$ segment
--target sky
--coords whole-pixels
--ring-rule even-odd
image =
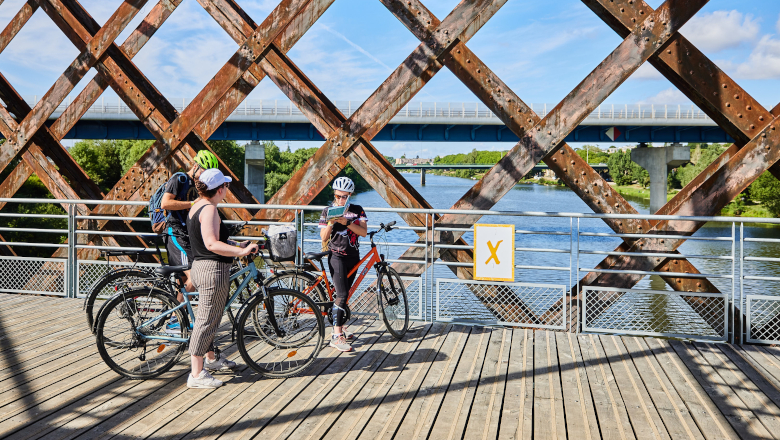
[[[509,0],[467,44],[524,102],[557,104],[622,42],[619,36],[579,0]],[[332,101],[364,101],[420,42],[377,0],[337,0],[289,52],[289,56]],[[780,100],[780,0],[712,0],[680,31],[764,106],[772,109]],[[193,98],[236,51],[237,45],[196,0],[185,0],[133,60],[170,102]],[[42,96],[79,53],[43,11],[39,10],[0,56],[0,71],[24,97]],[[604,104],[690,104],[689,100],[647,63],[605,100]],[[375,142],[375,146],[386,156],[417,155],[424,157],[479,150],[508,150],[512,143],[459,143]],[[475,96],[445,67],[418,94],[412,102],[478,102]],[[81,5],[102,25],[118,7],[122,0],[80,0]],[[258,24],[280,3],[273,0],[236,0]],[[248,97],[253,100],[287,99],[267,78]],[[4,28],[27,0],[6,0],[0,4],[0,26]],[[441,20],[456,6],[459,0],[425,0],[425,5]],[[117,40],[121,44],[157,1],[150,0]],[[321,146],[315,142],[290,142],[291,149]],[[73,97],[88,83],[83,79],[72,92]],[[104,95],[106,100],[118,99],[110,89]],[[648,0],[651,7],[659,7],[661,0]]]

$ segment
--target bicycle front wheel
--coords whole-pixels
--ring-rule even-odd
[[[110,368],[119,374],[131,379],[147,379],[155,377],[169,370],[181,356],[188,343],[159,339],[148,339],[147,336],[160,337],[181,337],[187,339],[189,335],[188,320],[182,308],[147,326],[141,325],[161,315],[177,306],[176,301],[165,292],[158,289],[140,288],[118,294],[109,300],[98,318],[96,325],[97,348],[101,357]],[[181,326],[178,334],[166,333],[165,327],[172,316],[176,316]]]
[[[316,304],[308,297],[296,291],[284,289],[267,290],[267,295],[257,295],[237,319],[238,350],[246,364],[263,376],[277,378],[290,377],[301,373],[313,363],[323,346],[325,331],[324,321]]]
[[[392,267],[386,267],[380,270],[377,282],[377,294],[378,304],[382,318],[388,330],[395,338],[400,339],[404,336],[408,328],[409,316],[408,302],[403,282],[397,272]]]
[[[124,268],[111,271],[105,274],[93,283],[86,295],[84,307],[86,314],[86,320],[91,332],[95,334],[95,325],[97,318],[99,312],[107,300],[124,288],[134,288],[148,285],[150,288],[157,278],[154,274],[141,269],[131,268]]]

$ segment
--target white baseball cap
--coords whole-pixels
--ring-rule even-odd
[[[226,176],[218,169],[214,168],[212,169],[208,169],[202,172],[199,178],[199,180],[207,185],[207,189],[212,190],[226,183],[232,182],[232,178]]]

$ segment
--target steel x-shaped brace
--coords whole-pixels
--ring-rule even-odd
[[[506,1],[463,2],[441,23],[418,1],[380,0],[423,42],[348,120],[284,54],[333,1],[283,1],[259,28],[232,0],[198,0],[242,47],[180,116],[130,61],[181,0],[161,0],[136,32],[119,48],[112,42],[145,1],[126,1],[101,29],[74,0],[29,0],[0,36],[1,51],[40,5],[83,52],[40,102],[30,110],[3,77],[0,83],[0,94],[16,118],[0,108],[0,130],[10,141],[0,155],[1,169],[19,155],[23,160],[0,186],[0,194],[13,194],[30,173],[44,174],[44,181],[56,196],[75,198],[73,190],[46,158],[47,153],[71,181],[85,175],[58,142],[110,84],[159,140],[107,197],[115,199],[141,200],[174,169],[185,164],[216,129],[266,74],[271,78],[329,140],[273,199],[270,203],[308,203],[349,162],[393,207],[428,208],[428,204],[385,160],[369,142],[443,65],[447,65],[521,140],[454,208],[489,209],[541,158],[596,212],[635,213],[562,139],[647,59],[738,141],[658,213],[694,213],[707,216],[717,212],[767,168],[779,175],[773,151],[774,114],[765,110],[676,31],[707,1],[668,1],[655,12],[641,1],[583,0],[626,40],[542,121],[509,89],[464,44]],[[673,276],[698,271],[675,253],[681,239],[627,239],[598,268],[658,270],[676,290],[716,291],[709,282]],[[701,225],[679,222],[625,221],[606,221],[614,231],[627,234],[654,231],[682,235],[691,234]],[[89,68],[96,66],[99,74],[48,130],[43,123]],[[639,276],[593,273],[581,281],[583,285],[606,282],[631,287]],[[528,319],[528,310],[481,298],[499,316],[515,315]],[[475,223],[480,216],[444,216],[437,219],[437,225],[463,227]],[[435,256],[450,261],[471,262],[470,251],[450,248]],[[140,208],[98,207],[94,213],[136,216]],[[240,185],[232,191],[229,201],[251,201],[251,195]],[[442,243],[464,244],[457,233],[429,238]],[[544,315],[531,317],[542,323],[560,311],[560,303]],[[289,213],[261,211],[254,218],[280,218]],[[403,216],[410,225],[424,225],[422,216]],[[231,217],[248,219],[251,213],[235,209]],[[418,259],[412,250],[404,258]],[[468,276],[468,271],[461,268],[459,276]]]

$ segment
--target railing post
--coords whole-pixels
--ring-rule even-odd
[[[573,273],[572,268],[574,248],[574,238],[573,217],[570,217],[570,263],[569,261],[570,266],[569,293],[570,298],[573,298],[572,286],[573,284]],[[568,326],[572,325],[572,312],[573,306],[571,300],[569,300]],[[566,298],[564,296],[564,303],[566,302]],[[568,332],[571,332],[571,327],[570,327]]]
[[[736,245],[735,222],[732,222],[732,248],[731,252],[732,260],[732,286],[731,290],[732,298],[730,312],[726,309],[726,322],[725,326],[726,332],[726,336],[728,336],[728,328],[730,324],[733,326],[733,319],[728,318],[734,316],[735,310],[734,304],[736,283]],[[735,329],[732,328],[730,342],[733,344],[736,340],[734,335]]]
[[[743,321],[745,308],[744,299],[744,223],[740,222],[740,266],[739,270],[740,282],[740,304],[739,325],[739,345],[743,344],[743,330],[745,325]],[[732,301],[732,317],[734,312],[733,299]]]
[[[425,239],[424,266],[420,283],[421,288],[420,293],[419,304],[422,321],[427,322],[427,315],[426,306],[427,302],[425,299],[427,295],[428,287],[428,258],[429,254],[428,247],[429,242],[428,235],[429,222],[428,221],[429,214],[425,213]]]
[[[75,205],[71,203],[68,207],[68,245],[67,258],[65,266],[65,293],[68,298],[76,298],[77,294],[77,284],[76,280],[78,267],[76,249],[77,238],[76,233]]]
[[[586,322],[585,309],[586,311],[585,298],[582,292],[580,282],[579,268],[580,264],[580,219],[578,216],[577,223],[576,248],[575,278],[577,281],[576,287],[577,287],[576,293],[581,300],[578,302],[579,308],[577,315],[577,328],[576,332],[579,333],[582,325]]]
[[[431,301],[431,318],[432,322],[435,318],[438,318],[439,312],[438,305],[438,301],[437,301],[435,314],[433,311],[433,298],[434,284],[436,280],[435,273],[435,241],[436,243],[435,234],[435,217],[432,213],[431,230],[431,267],[430,265],[431,283],[430,295]]]

